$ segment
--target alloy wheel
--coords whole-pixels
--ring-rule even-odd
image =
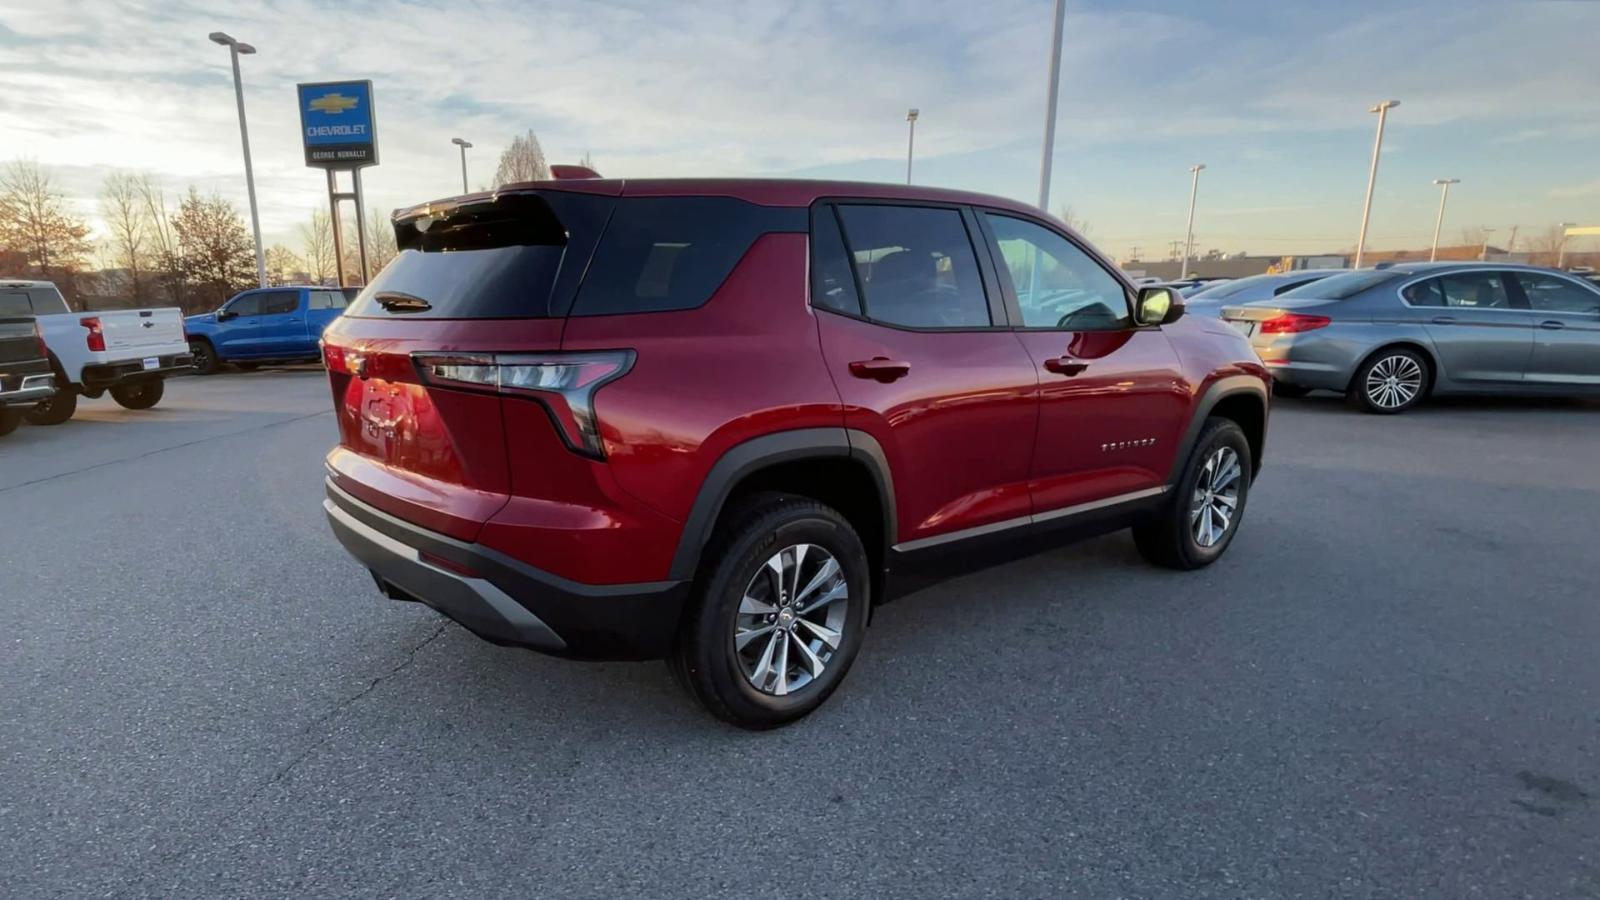
[[[740,666],[749,683],[762,693],[783,697],[805,688],[821,676],[838,651],[843,639],[850,595],[844,571],[831,553],[816,544],[793,544],[774,553],[752,577],[743,594],[735,621],[733,639]]]
[[[1215,547],[1226,535],[1233,524],[1239,501],[1242,471],[1238,454],[1230,447],[1221,447],[1214,451],[1205,462],[1195,488],[1191,510],[1191,530],[1196,543],[1203,548]]]
[[[1411,403],[1421,391],[1423,382],[1423,371],[1419,363],[1410,356],[1397,354],[1380,359],[1369,368],[1365,383],[1365,390],[1368,399],[1375,407],[1386,410],[1399,409]]]

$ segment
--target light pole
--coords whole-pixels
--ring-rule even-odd
[[[915,108],[909,108],[905,119],[908,123],[908,139],[906,183],[910,185],[912,178],[912,168],[914,145],[914,138],[915,124],[919,116],[919,110]]]
[[[452,144],[457,145],[460,149],[462,184],[462,188],[463,194],[469,193],[468,181],[465,151],[473,146],[473,144],[458,137],[453,137],[451,140]]]
[[[1441,186],[1441,197],[1432,244],[1430,255],[1430,262],[1436,261],[1440,235],[1450,185],[1459,183],[1460,179],[1450,178],[1433,179],[1433,184]]]
[[[1048,212],[1056,114],[1059,92],[1059,77],[1061,58],[1065,0],[1055,0],[1053,38],[1049,73],[1038,205],[1041,210]]]
[[[1199,173],[1207,167],[1203,164],[1195,164],[1188,169],[1192,175],[1192,182],[1187,224],[1184,255],[1181,265],[1180,279],[1187,278],[1189,261],[1192,255],[1193,243],[1193,228]]]
[[[1559,226],[1562,232],[1558,245],[1558,258],[1556,262],[1556,268],[1560,269],[1564,267],[1565,251],[1565,245],[1567,241],[1566,229],[1574,226],[1578,223],[1572,222],[1559,222]]]
[[[253,175],[239,61],[239,55],[255,54],[256,50],[252,45],[238,41],[225,33],[219,31],[208,34],[212,42],[229,47],[243,151],[244,162],[255,247],[259,286],[264,288],[268,285]]]
[[[1483,241],[1482,248],[1480,252],[1480,261],[1487,261],[1487,253],[1491,233],[1497,229],[1485,226],[1480,229],[1483,234]]]
[[[1359,235],[1354,268],[1360,268],[1362,262],[1369,221],[1371,204],[1376,180],[1387,112],[1401,103],[1397,100],[1386,100],[1372,107],[1369,112],[1378,113],[1378,124],[1369,173],[1369,179],[1364,202],[1361,226]]]

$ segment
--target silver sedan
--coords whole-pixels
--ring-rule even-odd
[[[1562,272],[1528,266],[1460,263],[1422,263],[1353,271],[1328,277],[1263,301],[1223,307],[1222,316],[1249,337],[1257,353],[1275,376],[1277,394],[1296,397],[1318,388],[1344,393],[1357,406],[1373,413],[1399,413],[1433,394],[1600,395],[1600,286]]]

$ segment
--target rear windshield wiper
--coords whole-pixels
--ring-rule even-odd
[[[424,312],[431,310],[431,303],[419,297],[398,291],[385,291],[375,295],[375,301],[387,311],[401,313]]]

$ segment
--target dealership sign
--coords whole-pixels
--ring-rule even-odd
[[[378,158],[371,80],[298,84],[299,108],[306,165],[330,169],[352,169],[377,164]]]

